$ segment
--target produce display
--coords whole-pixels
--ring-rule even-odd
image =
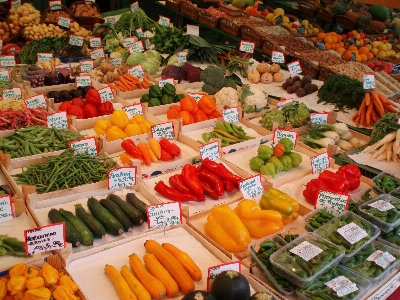
[[[149,107],[170,104],[180,101],[184,96],[183,94],[176,94],[176,89],[173,84],[167,83],[161,88],[157,85],[154,85],[150,86],[148,94],[144,94],[140,99],[141,104],[142,103],[148,103]]]
[[[306,223],[306,229],[309,231],[313,231],[328,222],[335,217],[332,213],[328,212],[326,209],[322,209],[305,219]]]
[[[387,174],[381,173],[374,181],[374,191],[379,194],[387,194],[395,190],[396,188],[400,187],[400,180],[398,180]]]
[[[392,160],[397,163],[399,161],[397,156],[400,151],[400,145],[399,147],[400,139],[400,128],[398,130],[388,134],[382,139],[374,144],[365,148],[362,152],[367,153],[374,151],[372,158],[378,160],[385,160],[390,161]]]
[[[13,237],[9,237],[8,235],[0,235],[0,256],[10,256],[23,257],[27,257],[27,255],[25,251],[25,243]]]
[[[19,109],[13,109],[18,107],[16,107],[5,109],[1,108],[0,126],[0,130],[5,130],[18,129],[34,125],[42,125],[42,126],[46,125],[47,116],[49,115],[48,111],[42,108],[28,108],[24,106]]]
[[[66,35],[67,35],[67,31],[61,28],[57,25],[49,24],[50,25],[44,24],[37,24],[39,25],[35,25],[24,27],[22,33],[25,37],[31,40],[40,40],[45,37],[60,37]]]
[[[280,71],[280,65],[276,64],[269,65],[263,62],[259,64],[258,64],[256,68],[249,72],[248,77],[249,81],[252,83],[256,83],[260,82],[266,84],[274,82],[279,82],[283,81],[284,76],[283,75]]]
[[[309,122],[310,115],[309,110],[305,104],[297,101],[292,102],[284,104],[280,110],[278,109],[270,110],[266,112],[260,121],[261,126],[269,130],[273,130],[275,122],[279,127],[285,127],[286,123],[289,122],[295,128],[301,127],[305,125]]]

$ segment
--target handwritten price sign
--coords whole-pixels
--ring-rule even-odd
[[[321,172],[324,170],[329,168],[330,166],[329,157],[327,152],[324,152],[324,153],[317,155],[311,158],[312,173]]]
[[[5,81],[9,81],[10,79],[10,72],[8,71],[0,71],[0,80]]]
[[[91,138],[85,138],[77,140],[71,141],[69,141],[69,145],[71,149],[72,149],[78,153],[83,153],[87,152],[90,155],[95,156],[97,155],[97,151],[96,142],[94,137],[89,137]]]
[[[235,107],[231,108],[222,110],[222,114],[224,121],[231,123],[239,122],[239,115],[237,107]]]
[[[239,187],[244,199],[254,199],[258,196],[263,194],[264,193],[264,189],[261,182],[261,174],[259,174],[243,180],[239,182]]]
[[[30,97],[25,99],[25,103],[27,107],[32,108],[37,108],[41,107],[46,109],[47,108],[47,104],[45,100],[44,94],[40,94],[40,95]]]
[[[169,139],[173,139],[175,136],[173,122],[165,122],[167,123],[163,123],[151,126],[152,136],[154,138],[158,140],[160,140],[163,138]]]
[[[87,76],[77,76],[76,79],[76,85],[77,87],[81,86],[85,87],[86,86],[91,86],[92,82],[91,83],[91,78],[88,74]]]
[[[131,12],[134,12],[138,10],[139,9],[139,5],[138,1],[135,2],[130,5]]]
[[[136,65],[129,69],[128,68],[128,73],[138,78],[142,78],[144,76],[144,72],[143,68],[141,64],[137,65]]]
[[[136,33],[138,37],[138,38],[142,38],[144,34],[142,28],[138,28],[137,30],[136,28]]]
[[[69,42],[70,45],[77,46],[83,46],[83,44],[84,38],[80,36],[72,35],[70,35]]]
[[[62,4],[61,1],[62,0],[57,0],[59,1],[49,1],[49,5],[51,8],[51,10],[58,10],[60,9]]]
[[[128,116],[129,119],[133,118],[135,115],[139,114],[143,116],[144,116],[143,109],[143,107],[141,103],[138,103],[138,104],[127,106],[126,106],[122,108]]]
[[[70,28],[70,21],[72,21],[68,18],[63,17],[59,17],[58,21],[58,25],[65,28]]]
[[[101,102],[104,103],[102,102],[112,101],[114,98],[113,92],[109,86],[103,88],[98,90],[99,94],[100,94]]]
[[[97,49],[90,52],[92,60],[93,59],[100,58],[104,58],[105,56],[104,49],[102,48]]]
[[[122,58],[112,58],[108,60],[113,64],[113,66],[117,68],[118,67],[122,64]]]
[[[363,77],[363,88],[366,89],[371,89],[376,88],[375,79],[375,75],[371,74],[364,74]]]
[[[192,98],[196,100],[196,102],[200,102],[198,101],[206,94],[202,93],[196,93],[188,92],[187,95]]]
[[[80,69],[82,73],[87,73],[91,71],[93,69],[94,65],[94,61],[92,60],[84,60],[86,61],[81,61],[79,62],[80,66]]]
[[[162,79],[158,80],[158,84],[161,89],[166,83],[171,83],[169,84],[175,85],[174,80],[174,78],[165,78],[167,79]]]
[[[182,223],[182,215],[181,206],[179,202],[171,202],[173,203],[168,203],[152,205],[147,205],[148,228],[151,229],[175,225],[178,225]]]
[[[280,111],[282,108],[285,104],[293,102],[294,100],[295,99],[292,98],[288,99],[282,100],[277,103],[277,107]]]
[[[136,42],[129,44],[128,49],[129,47],[129,52],[131,53],[144,52],[144,49],[142,41],[137,41],[139,42]]]
[[[91,38],[90,39],[90,47],[93,48],[97,48],[101,47],[102,43],[102,41],[100,37],[93,37]]]
[[[37,53],[37,62],[43,63],[44,62],[49,61],[53,59],[53,54],[51,53],[47,53],[39,52],[41,53]]]
[[[291,77],[302,72],[302,69],[300,65],[299,61],[295,61],[291,63],[287,64],[289,72]]]
[[[178,63],[183,63],[187,62],[187,55],[186,51],[179,51],[181,52],[177,52],[177,55]]]
[[[310,115],[310,119],[312,124],[326,124],[328,121],[328,113],[311,113]]]
[[[147,39],[145,41],[145,46],[146,50],[149,49],[150,49],[151,45],[150,41],[151,40]]]
[[[281,52],[276,51],[272,51],[272,55],[271,60],[273,63],[285,63],[285,57],[283,53]]]
[[[65,223],[58,223],[50,225],[27,230],[24,231],[25,247],[26,252],[30,255],[53,250],[65,248],[66,243],[65,232]]]
[[[280,139],[285,138],[289,138],[294,144],[294,146],[296,146],[298,135],[298,133],[293,131],[279,129],[275,129],[273,139],[273,144],[275,145],[279,143]]]
[[[208,158],[211,160],[216,160],[220,158],[220,153],[219,142],[217,141],[215,141],[201,146],[199,147],[199,151],[201,155],[202,159]]]
[[[61,111],[47,116],[47,127],[50,128],[54,127],[55,128],[60,129],[64,129],[68,128],[67,114],[65,111]]]
[[[254,53],[255,45],[255,43],[254,42],[244,41],[243,40],[241,41],[240,42],[239,50],[243,52]]]
[[[11,195],[7,194],[9,195],[1,196],[0,197],[0,222],[12,219],[14,218],[14,213],[12,204]]]
[[[14,67],[16,64],[15,60],[15,56],[13,55],[3,55],[1,56],[0,57],[0,66],[3,67]]]
[[[214,280],[217,275],[225,271],[232,270],[238,272],[236,273],[241,273],[241,262],[239,261],[235,261],[237,262],[232,262],[215,266],[208,268],[207,285],[207,291],[211,290],[212,281]]]
[[[135,42],[135,38],[133,37],[126,37],[128,38],[124,38],[123,41],[123,47],[125,47],[125,48],[129,47],[129,45]]]
[[[168,27],[170,23],[170,19],[164,16],[160,15],[159,14],[159,18],[158,23],[163,26]]]
[[[55,66],[55,70],[57,70],[57,71],[61,69],[67,69],[71,70],[71,66],[70,63],[65,63],[63,64],[62,64]]]
[[[336,193],[331,192],[323,190],[320,190],[318,196],[317,201],[315,207],[317,209],[322,209],[324,208],[336,216],[340,214],[342,212],[347,209],[349,200],[350,200],[350,196],[348,195]]]
[[[21,88],[17,87],[19,88],[3,89],[2,92],[2,99],[5,100],[17,100],[22,99],[22,92]]]
[[[110,169],[108,172],[108,188],[109,190],[113,189],[129,187],[129,186],[133,186],[137,183],[136,182],[137,167],[133,166],[131,167],[123,167]]]

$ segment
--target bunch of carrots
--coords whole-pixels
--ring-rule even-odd
[[[152,84],[146,76],[143,77],[142,81],[138,78],[128,73],[125,73],[119,77],[119,80],[114,80],[113,83],[109,83],[109,85],[112,89],[116,90],[120,90],[121,92],[132,91],[136,89],[146,89],[150,88]]]
[[[384,95],[379,93],[375,91],[371,91],[366,93],[362,102],[359,110],[352,118],[358,128],[359,124],[366,127],[370,127],[380,119],[385,113],[390,112],[397,113],[397,105],[392,101],[387,99]]]

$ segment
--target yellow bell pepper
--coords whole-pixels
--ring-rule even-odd
[[[65,286],[69,288],[75,293],[78,289],[78,285],[72,280],[70,276],[66,275],[62,275],[64,276],[61,276],[59,282],[59,286]]]
[[[45,283],[43,277],[37,276],[38,277],[33,277],[27,280],[26,285],[26,287],[28,290],[33,289],[39,289],[37,288],[45,287]]]
[[[26,285],[27,280],[24,276],[18,275],[14,276],[12,276],[7,284],[7,288],[11,295],[13,296],[20,292],[24,290]]]
[[[290,218],[291,214],[299,211],[299,206],[298,202],[287,194],[280,191],[279,189],[271,188],[263,194],[260,201],[260,205],[261,209],[265,210],[269,209],[271,210],[275,210],[282,214],[282,218]]]
[[[147,121],[144,122],[138,125],[141,127],[143,133],[150,133],[151,131],[151,129],[152,123],[151,123]]]
[[[56,300],[75,300],[79,299],[74,295],[74,293],[69,287],[65,286],[57,286],[54,292],[53,293],[53,298]]]
[[[143,116],[140,114],[136,114],[132,119],[131,117],[130,123],[131,123],[134,124],[132,123],[140,124],[146,121],[144,117],[145,116]]]
[[[24,273],[23,275],[28,279],[39,276],[39,270],[33,267],[28,267]]]
[[[97,135],[101,135],[106,134],[107,130],[112,127],[112,123],[107,119],[99,119],[95,124],[94,129]]]
[[[27,300],[27,297],[25,297],[26,291],[25,289],[24,289],[13,296],[13,300]]]
[[[230,252],[240,252],[246,250],[249,243],[250,243],[251,239],[249,232],[244,224],[231,208],[228,205],[224,204],[213,208],[207,218],[207,222],[204,226],[205,234],[226,250]]]
[[[126,133],[123,130],[117,126],[113,125],[112,127],[107,130],[106,135],[106,139],[108,142],[120,139],[123,139],[127,137]]]
[[[40,272],[40,274],[44,279],[46,284],[53,285],[57,283],[59,279],[59,274],[57,270],[49,264],[47,264],[47,263],[43,265]]]
[[[21,263],[20,263],[18,264],[17,264],[10,269],[8,275],[10,276],[8,277],[17,276],[23,276],[24,274],[24,273],[28,268],[25,264]]]
[[[51,298],[51,292],[48,288],[42,287],[41,288],[31,289],[27,291],[26,291],[24,300],[50,300]]]
[[[117,126],[121,129],[124,129],[129,123],[129,119],[125,111],[121,110],[114,110],[114,111],[110,116],[110,120],[113,125]]]
[[[124,131],[127,136],[133,136],[138,135],[143,133],[141,127],[137,124],[129,124],[125,127]]]
[[[0,299],[3,299],[7,293],[8,289],[7,288],[7,283],[4,281],[0,281]]]

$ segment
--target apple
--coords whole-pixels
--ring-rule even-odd
[[[384,39],[382,37],[378,37],[377,36],[376,41],[382,41]]]
[[[365,38],[365,34],[364,33],[360,33],[360,39],[364,39]]]
[[[347,35],[347,38],[350,38],[354,36],[354,33],[353,32],[349,32]]]

